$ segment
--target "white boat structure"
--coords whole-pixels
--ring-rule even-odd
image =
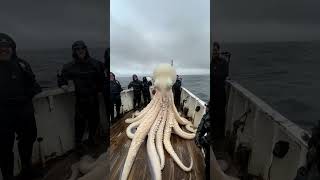
[[[247,168],[247,173],[251,175],[256,179],[273,180],[291,180],[295,178],[298,168],[304,165],[306,158],[306,154],[308,150],[307,142],[301,137],[309,133],[304,130],[283,116],[238,83],[231,81],[227,81],[226,85],[228,102],[226,110],[227,114],[225,134],[235,131],[234,123],[247,112],[247,116],[241,128],[236,131],[236,135],[234,153],[236,154],[240,146],[250,150],[248,155]],[[45,167],[50,160],[60,157],[64,155],[74,148],[74,108],[75,100],[74,93],[72,88],[67,92],[59,88],[44,91],[34,98],[35,115],[37,123],[38,135],[38,140],[34,145],[33,157],[32,158],[34,163],[40,163]],[[191,118],[194,126],[198,126],[202,117],[205,112],[205,102],[200,99],[185,88],[183,88],[180,102],[184,109],[188,109],[186,116]],[[133,94],[132,90],[124,90],[121,94],[122,104],[121,110],[124,114],[133,110]],[[280,141],[289,143],[289,149],[283,158],[278,158],[273,155],[273,151],[275,144]],[[106,133],[107,124],[105,108],[102,95],[100,101],[101,125],[100,134]],[[15,161],[15,175],[19,172],[21,167],[16,142],[14,147]],[[217,167],[213,166],[215,160],[211,159],[212,170]]]

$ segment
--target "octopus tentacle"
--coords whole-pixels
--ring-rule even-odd
[[[182,130],[179,125],[175,119],[172,119],[173,127],[173,129],[175,133],[176,134],[182,138],[187,139],[191,139],[195,138],[195,133],[188,133]]]
[[[152,108],[154,103],[157,103],[158,99],[159,101],[159,96],[155,96],[155,97],[151,99],[151,100],[148,104],[142,111],[134,113],[135,116],[138,116],[145,113],[151,108]]]
[[[196,133],[196,130],[192,124],[188,124],[185,126],[187,130],[193,133]]]
[[[157,116],[160,110],[160,103],[157,103],[155,108],[157,109],[156,112],[151,114],[151,113],[147,115],[146,120],[144,123],[140,124],[140,125],[137,130],[129,148],[129,149],[125,162],[121,177],[121,180],[125,180],[127,179],[135,158],[139,149],[139,148],[143,142],[146,136],[153,123],[153,121]]]
[[[193,165],[193,161],[191,157],[191,159],[190,166],[188,167],[185,166],[179,158],[177,154],[175,152],[171,144],[170,137],[171,139],[171,133],[173,125],[172,121],[173,117],[173,115],[171,111],[168,119],[165,126],[164,139],[164,144],[165,148],[167,151],[171,156],[180,168],[184,170],[185,171],[189,171],[191,170]]]
[[[161,173],[160,162],[155,145],[155,135],[162,120],[163,116],[164,107],[162,105],[161,111],[158,115],[150,130],[148,134],[147,145],[147,151],[149,158],[151,166],[151,168],[153,172],[153,179],[157,180],[161,180]]]
[[[171,100],[170,103],[171,101],[171,106],[174,113],[174,115],[178,123],[182,125],[186,125],[191,123],[190,121],[180,116],[174,104],[173,98],[173,94],[174,93],[170,92],[170,96]]]
[[[127,127],[126,132],[127,136],[131,139],[133,139],[134,135],[133,130],[134,128],[138,128],[138,126],[142,123],[143,123],[147,116],[143,116],[142,118],[132,123]],[[157,109],[153,108],[151,109],[149,109],[151,110],[147,112],[151,114]]]
[[[134,134],[132,130],[135,128],[136,128],[141,124],[142,120],[140,120],[135,122],[134,122],[129,125],[126,130],[126,132],[127,136],[131,139],[133,139],[135,134]]]
[[[163,133],[165,125],[167,119],[167,115],[168,109],[166,109],[164,115],[163,114],[163,119],[160,124],[156,135],[156,145],[158,154],[160,159],[160,163],[161,169],[163,169],[165,164],[165,158],[163,146]]]
[[[147,107],[142,110],[137,117],[133,118],[129,118],[124,121],[127,123],[132,123],[141,119],[147,114],[149,114],[148,112],[151,110],[155,103],[156,105],[159,101],[159,100],[158,96],[154,96],[156,97],[152,99],[152,102],[147,105]]]

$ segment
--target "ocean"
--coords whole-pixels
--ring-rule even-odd
[[[205,102],[209,102],[208,101],[210,97],[210,75],[180,75],[182,78],[182,86],[188,89],[189,90],[198,97]],[[132,80],[132,77],[116,77],[116,79],[120,82],[121,86],[127,89],[128,85]],[[139,79],[142,80],[142,76],[139,76]]]
[[[320,120],[320,105],[318,101],[320,98],[320,76],[319,72],[320,58],[320,42],[280,42],[276,43],[221,43],[222,51],[229,51],[232,53],[230,67],[230,77],[255,94],[260,98],[272,106],[276,110],[305,129],[309,129]],[[71,60],[71,49],[53,49],[55,50],[23,51],[18,51],[19,55],[30,63],[35,73],[40,84],[44,87],[55,87],[57,82],[56,75],[57,71],[65,63]],[[210,99],[210,79],[209,75],[182,75],[182,82],[184,86],[201,99],[206,102]],[[90,49],[90,54],[99,60],[103,61],[104,49]],[[127,87],[132,77],[117,77],[123,87]],[[139,76],[140,80],[143,77]]]
[[[229,43],[221,44],[221,51],[228,51],[232,53],[230,65],[230,77],[235,80],[269,104],[276,110],[289,119],[296,123],[303,128],[308,130],[320,120],[320,105],[318,101],[320,98],[320,75],[319,71],[320,59],[320,42],[272,42],[267,43]]]
[[[51,49],[45,50],[26,50],[18,51],[18,55],[30,63],[38,81],[42,87],[47,88],[57,87],[57,71],[62,68],[63,64],[64,64],[72,60],[71,53],[71,49]],[[181,77],[184,79],[182,80],[183,86],[188,89],[201,99],[206,102],[209,100],[210,92],[210,75],[186,75]],[[102,48],[96,48],[94,49],[89,49],[90,55],[98,60],[103,61],[104,49]],[[117,77],[123,87],[126,88],[132,79],[131,77]],[[138,77],[142,80],[142,77]],[[112,66],[111,69],[112,72]]]

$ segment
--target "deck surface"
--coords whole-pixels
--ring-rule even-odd
[[[74,151],[71,151],[65,155],[54,159],[48,162],[45,169],[46,172],[44,177],[38,179],[45,180],[67,180],[70,176],[72,171],[71,170],[71,166],[75,163],[79,161],[80,159],[79,155],[77,155],[76,150],[72,150]],[[106,152],[106,145],[105,141],[101,138],[98,139],[99,144],[97,146],[91,147],[87,147],[85,154],[89,155],[94,158],[96,158],[103,153]]]
[[[193,169],[189,172],[185,172],[179,167],[165,150],[165,166],[162,172],[162,178],[168,180],[177,180],[175,179],[184,180],[196,180],[200,180],[205,179],[205,166],[203,157],[201,152],[199,148],[195,145],[194,140],[186,140],[172,134],[171,138],[171,142],[175,151],[179,157],[186,166],[189,166],[190,162],[190,155],[193,160]],[[126,133],[126,129],[129,124],[125,123],[124,120],[129,117],[131,117],[131,113],[127,113],[124,117],[117,122],[111,127],[110,140],[111,145],[110,146],[110,179],[115,180],[119,179],[121,174],[122,170],[131,142],[131,140],[127,137]],[[132,168],[129,175],[129,180],[148,180],[152,179],[151,177],[148,157],[146,149],[146,140],[141,146],[138,152]]]

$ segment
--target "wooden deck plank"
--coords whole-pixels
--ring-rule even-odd
[[[184,172],[174,161],[166,151],[165,154],[165,166],[162,171],[162,175],[163,179],[175,180],[177,179],[182,180],[197,179],[201,180],[205,178],[205,166],[203,157],[201,152],[199,148],[195,145],[194,140],[186,140],[179,137],[172,133],[171,142],[175,151],[185,165],[188,166],[190,165],[190,157],[194,158],[193,159],[193,169],[189,172]],[[111,128],[110,141],[111,139],[110,152],[111,155],[110,160],[110,179],[119,179],[121,174],[122,170],[127,154],[131,141],[127,136],[125,132],[128,125],[124,121],[126,118],[131,117],[132,113],[127,113],[123,118],[114,124]],[[149,162],[147,153],[146,148],[146,140],[141,146],[138,152],[132,168],[129,175],[129,180],[150,180],[151,178]]]

